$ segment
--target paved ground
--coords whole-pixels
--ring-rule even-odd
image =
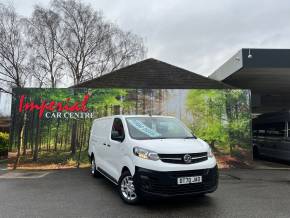
[[[268,158],[261,158],[257,160],[255,160],[255,168],[258,169],[290,169],[290,162],[284,161]]]
[[[147,202],[141,205],[135,206],[130,206],[123,203],[120,199],[116,190],[111,183],[102,178],[95,179],[88,175],[88,169],[77,169],[73,170],[54,171],[42,177],[41,174],[36,174],[33,179],[24,179],[20,177],[12,179],[0,178],[0,217],[103,217],[195,217],[264,217],[289,217],[290,211],[290,170],[237,170],[223,171],[221,176],[219,189],[214,193],[204,197],[179,200],[157,201]]]
[[[6,161],[2,160],[0,160],[0,175],[6,173],[7,171],[7,166]]]

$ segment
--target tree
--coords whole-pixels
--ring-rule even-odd
[[[230,152],[232,156],[234,148],[237,145],[250,144],[250,126],[251,114],[249,110],[250,107],[249,102],[249,92],[246,90],[233,90],[225,92],[225,99],[226,115],[228,124],[227,127],[227,131],[229,136],[229,140]]]
[[[26,63],[27,55],[27,51],[24,40],[23,31],[23,23],[16,13],[14,8],[11,6],[6,6],[0,3],[0,81],[2,85],[1,90],[10,93],[10,87],[24,87],[28,75]]]
[[[141,38],[134,34],[130,32],[125,32],[115,25],[112,25],[111,36],[109,42],[108,48],[108,52],[103,54],[105,54],[104,57],[105,62],[101,60],[98,68],[97,75],[92,75],[92,78],[96,76],[101,76],[105,73],[110,72],[119,68],[121,68],[137,60],[143,59],[145,55],[146,51],[144,47],[142,38]]]
[[[56,40],[57,44],[59,47],[59,53],[66,61],[67,66],[70,70],[70,75],[73,79],[75,85],[76,85],[87,79],[90,79],[116,69],[130,63],[131,62],[143,58],[145,51],[143,44],[142,39],[131,33],[122,31],[118,26],[104,20],[102,13],[93,9],[90,5],[73,0],[54,0],[52,3],[55,12],[59,14],[61,18],[61,22],[62,34]]]
[[[6,92],[11,94],[13,92],[10,91],[11,87],[23,87],[27,81],[28,74],[27,67],[27,50],[25,44],[23,30],[23,23],[19,16],[16,14],[15,9],[11,6],[6,6],[0,3],[0,78],[1,86],[0,91]],[[17,145],[17,156],[15,166],[18,164],[20,154],[21,144],[21,138],[23,129],[24,119],[24,115],[12,116],[12,127],[17,126],[16,132],[18,132]]]
[[[30,69],[33,73],[34,78],[38,81],[40,88],[43,84],[49,86],[53,88],[56,88],[58,82],[63,76],[62,69],[64,64],[63,60],[59,54],[59,46],[57,46],[56,40],[60,32],[60,18],[58,14],[51,10],[36,6],[34,9],[32,16],[28,19],[26,19],[28,40],[27,39],[27,43],[31,49],[30,62],[31,69]]]
[[[220,146],[227,150],[232,156],[235,146],[238,145],[241,147],[248,148],[250,136],[250,118],[249,93],[245,90],[190,90],[187,97],[187,110],[192,114],[193,120],[191,127],[194,132],[200,137],[208,141],[213,149],[217,150],[216,145]]]
[[[187,110],[192,114],[193,120],[191,127],[196,134],[200,137],[208,141],[212,148],[215,149],[215,144],[219,143],[223,144],[227,142],[227,134],[225,129],[225,125],[223,120],[225,112],[225,101],[224,92],[221,90],[190,90],[187,97],[187,103],[186,101]]]

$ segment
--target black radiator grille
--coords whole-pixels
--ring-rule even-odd
[[[191,157],[191,161],[188,163],[189,162],[185,162],[184,157],[186,154],[158,154],[161,161],[168,163],[180,164],[191,164],[198,163],[204,161],[205,161],[208,159],[207,154],[207,152],[202,152],[198,153],[189,153],[188,155],[192,156]]]

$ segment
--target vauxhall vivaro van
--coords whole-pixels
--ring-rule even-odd
[[[167,197],[189,195],[199,195],[212,192],[217,189],[218,181],[218,173],[216,160],[208,144],[204,141],[195,137],[183,123],[174,117],[162,116],[136,115],[125,116],[123,115],[107,117],[94,120],[92,125],[88,152],[91,163],[91,174],[96,177],[102,175],[118,186],[119,192],[122,199],[127,203],[133,204],[138,202],[141,198],[151,196]]]

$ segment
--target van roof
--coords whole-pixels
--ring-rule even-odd
[[[252,120],[253,124],[273,123],[278,122],[290,121],[290,112],[275,112],[271,113],[266,113],[261,115],[257,117]]]

